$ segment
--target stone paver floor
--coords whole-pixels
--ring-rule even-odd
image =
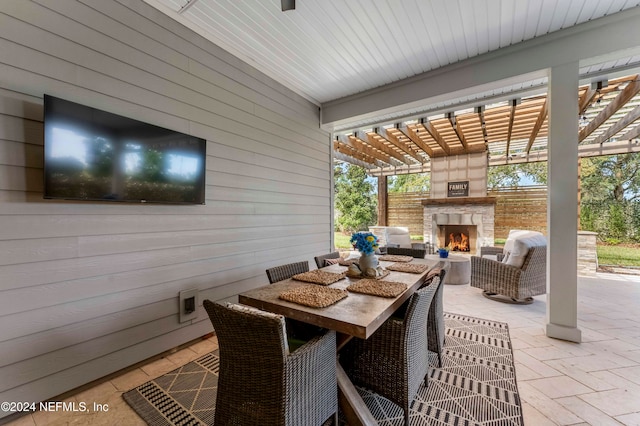
[[[509,323],[514,352],[519,390],[522,398],[525,424],[534,426],[557,425],[640,425],[640,276],[599,273],[595,278],[579,278],[578,325],[582,332],[583,343],[578,344],[545,337],[546,311],[546,296],[538,296],[532,305],[511,305],[492,301],[483,297],[480,290],[466,286],[446,285],[444,294],[446,311]],[[216,337],[212,337],[68,397],[68,401],[108,404],[108,412],[92,413],[52,413],[38,412],[21,417],[8,423],[12,426],[98,425],[145,425],[120,396],[123,392],[171,370],[217,347]]]

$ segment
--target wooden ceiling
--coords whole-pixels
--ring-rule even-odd
[[[371,129],[336,135],[333,148],[335,158],[366,167],[371,174],[398,174],[428,171],[430,158],[437,157],[487,151],[492,165],[546,160],[548,128],[548,108],[547,95],[536,96],[493,104],[385,125]],[[580,87],[577,94],[579,105],[579,139],[581,156],[623,152],[635,152],[640,150],[637,143],[640,133],[640,76],[631,75],[613,80],[598,82]]]

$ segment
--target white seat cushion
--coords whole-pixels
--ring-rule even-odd
[[[546,238],[539,232],[532,231],[527,234],[520,234],[514,238],[511,245],[512,249],[508,252],[508,256],[506,256],[506,264],[520,268],[524,265],[525,258],[528,253],[530,248],[540,246],[546,246]]]
[[[387,244],[399,244],[400,248],[411,248],[411,240],[410,236],[409,229],[404,227],[387,227],[386,230],[386,240]]]

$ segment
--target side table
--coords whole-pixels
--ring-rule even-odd
[[[425,258],[430,260],[447,261],[450,263],[450,267],[445,276],[444,284],[462,285],[470,283],[471,267],[470,256],[449,254],[448,258],[440,258],[438,254],[433,255],[426,255]]]

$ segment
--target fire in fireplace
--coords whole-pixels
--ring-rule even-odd
[[[461,232],[462,233],[450,233],[448,237],[448,242],[449,240],[448,246],[451,251],[457,251],[468,252],[470,251],[469,240],[469,236]]]
[[[460,252],[466,252],[472,254],[474,254],[476,250],[477,228],[475,225],[439,225],[439,233],[440,243],[445,243],[441,246],[448,247],[451,251]]]

